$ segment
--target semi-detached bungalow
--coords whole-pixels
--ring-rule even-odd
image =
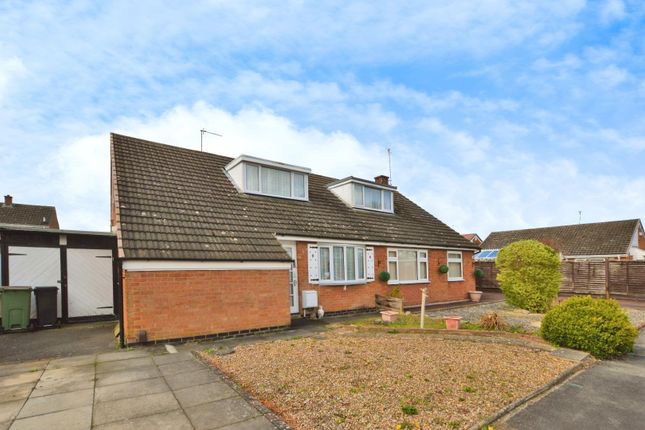
[[[112,225],[118,241],[118,254],[121,262],[122,326],[126,343],[178,339],[254,331],[289,326],[293,318],[321,306],[327,314],[375,308],[375,294],[387,294],[398,284],[407,307],[421,304],[421,288],[428,287],[430,302],[466,300],[468,290],[475,290],[472,255],[479,248],[397,191],[383,175],[372,181],[351,177],[339,180],[314,174],[307,168],[246,156],[232,158],[111,134],[111,189]],[[381,280],[382,271],[391,274],[388,281]],[[446,274],[439,270],[441,265],[449,266]]]

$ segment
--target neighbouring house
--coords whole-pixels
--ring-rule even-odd
[[[5,195],[3,204],[0,207],[0,224],[8,226],[26,226],[31,228],[36,227],[54,229],[58,229],[59,225],[55,207],[51,206],[22,204],[14,203],[12,195]]]
[[[243,333],[289,326],[293,318],[322,306],[327,315],[375,308],[375,294],[387,294],[398,284],[406,306],[420,306],[421,288],[428,287],[430,302],[463,301],[475,287],[471,255],[479,248],[397,191],[383,175],[372,181],[350,176],[340,180],[312,173],[308,168],[242,155],[235,159],[114,134],[111,135],[111,188],[112,224],[122,265],[123,335],[127,343]],[[390,273],[389,281],[380,280],[381,271]],[[439,266],[448,265],[448,273],[440,273]]]
[[[494,261],[500,249],[516,241],[523,240],[536,240],[544,243],[559,251],[563,261],[584,261],[610,259],[615,260],[645,260],[645,234],[640,219],[626,220],[580,224],[529,229],[492,232],[481,245],[482,251],[475,255],[475,261]]]
[[[480,246],[483,242],[479,235],[475,233],[467,233],[462,235],[465,239],[478,246]]]

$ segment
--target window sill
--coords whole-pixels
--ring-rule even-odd
[[[448,282],[453,282],[464,281],[464,278],[462,277],[460,278],[448,278]]]
[[[368,280],[360,280],[358,281],[321,281],[320,280],[319,285],[324,286],[343,286],[360,285],[367,284]]]
[[[428,284],[431,282],[430,281],[426,279],[427,280],[423,280],[403,281],[388,281],[388,285],[402,285],[421,284]]]

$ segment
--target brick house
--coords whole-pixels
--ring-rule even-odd
[[[112,227],[117,236],[121,273],[123,306],[122,327],[126,343],[196,337],[290,326],[291,319],[322,307],[327,314],[375,308],[375,294],[386,294],[399,285],[406,306],[419,306],[422,287],[428,287],[430,303],[466,300],[467,292],[475,289],[472,255],[479,248],[397,191],[383,175],[372,181],[351,177],[339,180],[311,173],[310,169],[243,155],[235,159],[115,134],[111,135],[111,187]],[[390,281],[380,280],[380,272],[389,272]],[[448,273],[440,273],[439,266],[448,265]]]
[[[540,228],[492,232],[481,245],[482,251],[474,257],[478,261],[494,261],[499,250],[513,242],[521,240],[536,240],[544,243],[559,251],[563,261],[583,261],[609,259],[616,260],[645,260],[645,233],[640,219],[625,220],[568,225]]]
[[[53,206],[38,205],[20,204],[14,203],[12,195],[5,195],[3,204],[0,207],[0,224],[7,226],[16,227],[44,228],[49,229],[58,229],[59,227],[56,210]]]

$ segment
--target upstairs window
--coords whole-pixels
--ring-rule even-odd
[[[354,183],[352,191],[353,195],[353,206],[360,208],[381,211],[392,212],[393,203],[392,205],[393,194],[392,191],[382,189],[368,186],[358,183]]]
[[[283,170],[256,164],[244,163],[244,176],[245,180],[244,187],[244,192],[260,194],[271,196],[307,200],[307,174],[296,172]]]

